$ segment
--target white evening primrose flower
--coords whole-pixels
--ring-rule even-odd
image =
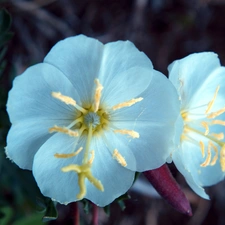
[[[173,153],[172,157],[175,164],[180,171],[185,177],[188,183],[197,194],[204,198],[209,199],[208,195],[204,191],[203,187],[215,184],[224,179],[225,169],[225,142],[224,138],[225,130],[225,67],[221,66],[216,54],[209,52],[200,53],[192,54],[180,60],[174,61],[169,67],[169,78],[176,87],[181,103],[180,118],[177,122],[176,128],[180,134],[180,129],[182,129],[182,133],[180,137],[180,145]]]
[[[121,41],[109,43],[105,45],[95,39],[80,35],[62,40],[54,46],[45,58],[43,63],[32,66],[14,80],[13,87],[9,94],[7,108],[12,126],[8,134],[6,152],[8,157],[22,168],[33,170],[33,174],[41,191],[44,195],[64,204],[86,198],[101,206],[105,206],[127,191],[133,183],[135,171],[143,171],[159,167],[164,163],[169,154],[168,146],[172,145],[172,139],[175,121],[179,113],[179,105],[178,96],[175,89],[168,79],[154,70],[151,61],[129,41]]]

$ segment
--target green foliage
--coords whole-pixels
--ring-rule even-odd
[[[9,31],[9,30],[11,26],[11,22],[12,22],[10,14],[4,9],[0,10],[0,48],[7,42],[12,38],[13,34],[13,33]]]

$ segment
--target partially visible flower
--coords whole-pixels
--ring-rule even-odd
[[[7,146],[6,150],[7,156],[22,168],[33,170],[33,174],[42,193],[64,204],[86,198],[101,206],[105,206],[124,193],[129,189],[133,182],[135,171],[144,171],[161,166],[166,160],[169,154],[168,146],[171,146],[175,120],[179,114],[179,103],[177,94],[175,89],[168,79],[153,69],[151,62],[144,53],[139,52],[131,42],[118,41],[104,45],[97,40],[81,35],[74,37],[68,38],[56,44],[45,58],[44,62],[31,67],[15,79],[12,89],[9,94],[7,108],[12,125],[7,138]]]
[[[225,171],[225,142],[224,138],[225,130],[225,67],[221,66],[216,54],[209,52],[192,54],[180,60],[173,62],[169,67],[169,78],[176,87],[181,102],[180,117],[177,121],[176,127],[177,131],[177,137],[179,137],[179,147],[175,149],[172,155],[172,159],[177,167],[184,176],[188,183],[197,194],[204,198],[209,199],[203,187],[215,184],[224,179]],[[181,137],[179,132],[182,132]]]

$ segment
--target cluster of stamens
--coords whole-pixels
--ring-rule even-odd
[[[225,113],[225,107],[221,108],[221,109],[214,112],[212,112],[213,106],[216,100],[220,87],[221,86],[218,86],[211,101],[206,105],[206,109],[204,113],[206,120],[199,123],[197,124],[202,128],[204,128],[205,132],[202,132],[199,128],[199,130],[192,127],[190,123],[194,121],[189,118],[189,115],[195,115],[189,111],[191,110],[183,110],[181,111],[181,115],[184,121],[184,128],[183,133],[181,137],[181,140],[186,140],[198,145],[201,151],[202,156],[206,160],[199,165],[202,167],[211,166],[215,165],[218,159],[220,160],[221,170],[225,172],[225,142],[223,141],[224,137],[224,133],[214,133],[210,132],[210,126],[216,125],[220,125],[225,126],[225,121],[216,119],[216,118],[224,113]],[[189,132],[193,132],[203,137],[208,139],[208,143],[207,150],[205,148],[204,142],[201,140],[198,142],[189,136]],[[217,149],[220,148],[220,151]],[[202,107],[204,106],[199,106]]]
[[[80,165],[76,164],[71,164],[60,169],[64,172],[68,172],[72,171],[77,173],[78,177],[78,183],[80,191],[77,195],[77,199],[82,199],[86,194],[85,179],[88,179],[95,187],[101,191],[104,191],[104,188],[100,180],[94,177],[91,170],[92,165],[94,161],[95,154],[95,150],[90,150],[91,140],[94,135],[101,137],[102,135],[104,138],[104,130],[110,129],[110,112],[120,109],[124,107],[129,107],[143,100],[143,98],[137,98],[118,104],[114,106],[110,109],[106,109],[101,106],[101,98],[103,87],[97,78],[95,81],[96,86],[94,96],[93,104],[89,107],[83,107],[77,104],[73,98],[66,96],[59,92],[52,92],[52,97],[53,97],[68,105],[74,106],[75,110],[75,118],[73,122],[67,126],[61,127],[56,125],[50,128],[49,131],[50,133],[55,132],[59,132],[74,138],[78,138],[83,135],[87,136],[86,143],[84,150],[84,156],[82,161]],[[54,157],[61,159],[66,159],[70,158],[75,157],[84,149],[81,147],[77,150],[72,150],[72,152],[63,154],[55,153]],[[112,152],[112,156],[121,166],[126,167],[127,163],[125,159],[116,148]],[[132,138],[139,138],[139,133],[135,131],[131,130],[123,129],[114,129],[114,132],[120,134],[127,135]]]

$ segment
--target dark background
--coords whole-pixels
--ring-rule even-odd
[[[37,214],[36,197],[40,195],[32,176],[30,172],[21,170],[6,159],[4,154],[5,138],[10,125],[5,110],[5,104],[12,80],[15,75],[22,73],[28,66],[42,61],[44,57],[53,45],[60,40],[72,35],[83,34],[96,38],[105,43],[118,40],[130,40],[136,45],[138,49],[146,53],[152,61],[155,68],[167,75],[167,66],[176,59],[184,57],[191,53],[205,51],[213,51],[218,54],[222,65],[225,65],[225,0],[138,0],[16,0],[0,1],[0,8],[6,8],[11,15],[12,19],[11,30],[14,34],[12,39],[7,43],[8,49],[5,58],[7,62],[6,68],[0,78],[0,98],[1,116],[0,128],[1,140],[0,148],[0,225],[38,225],[43,214]],[[126,209],[122,211],[117,203],[112,203],[110,217],[100,208],[99,224],[132,225],[146,224],[153,225],[225,225],[225,183],[223,182],[207,189],[212,201],[207,201],[200,198],[192,192],[176,169],[171,165],[172,172],[181,186],[190,202],[193,210],[193,217],[188,217],[177,212],[155,194],[141,191],[130,191],[131,199],[125,201]],[[74,205],[65,206],[57,205],[59,216],[57,220],[49,223],[50,225],[65,224],[73,224]],[[81,214],[81,224],[89,224],[91,219],[91,212],[85,215],[81,202],[78,206]]]

